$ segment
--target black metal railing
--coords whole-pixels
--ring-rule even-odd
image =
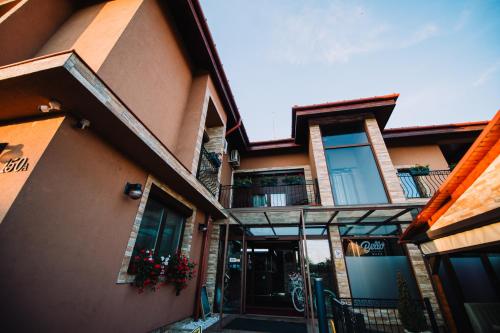
[[[221,162],[219,155],[216,153],[208,152],[203,145],[201,148],[199,163],[198,165],[197,178],[215,197],[220,186],[218,179],[218,175]]]
[[[301,205],[320,205],[319,193],[315,182],[311,180],[303,182],[303,184],[289,185],[261,186],[253,185],[245,186],[227,185],[221,187],[219,198],[220,203],[226,208],[264,207],[294,206]]]
[[[329,297],[326,301],[327,303],[327,316],[333,321],[337,333],[343,333],[386,332],[405,332],[405,328],[400,318],[397,307],[398,299],[384,299],[338,298]],[[435,316],[428,300],[412,300],[415,306],[421,309],[424,315],[426,322],[429,331],[436,331],[437,326],[435,320]]]
[[[434,170],[428,172],[424,174],[415,174],[408,171],[399,171],[397,174],[406,197],[410,199],[413,198],[431,198],[440,186],[446,179],[451,172],[451,170]]]

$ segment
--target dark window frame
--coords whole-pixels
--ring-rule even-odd
[[[163,211],[158,228],[156,231],[154,245],[153,249],[156,256],[159,256],[158,250],[161,246],[163,238],[163,233],[167,224],[167,219],[170,213],[174,212],[182,217],[182,224],[180,227],[179,235],[176,240],[177,244],[174,252],[168,255],[172,255],[180,251],[182,247],[187,220],[193,212],[190,209],[170,196],[164,191],[156,185],[152,184],[141,219],[131,257],[132,258],[142,249],[137,247],[137,242],[149,200],[154,200],[162,206]],[[127,270],[128,274],[131,274],[131,266],[133,262],[132,259],[129,263]]]
[[[344,125],[349,126],[354,130],[358,124],[359,128],[365,133],[367,141],[364,143],[351,144],[343,145],[325,146],[323,138],[329,135],[325,135],[325,132],[330,128],[338,126],[338,124],[325,124],[320,126],[320,132],[326,159],[326,151],[328,150],[348,148],[363,147],[368,146],[372,154],[377,170],[379,176],[387,199],[387,204],[392,202],[382,170],[379,161],[378,157],[373,147],[373,144],[367,130],[366,123],[362,120],[360,121],[356,121],[345,123]],[[330,184],[332,189],[332,194],[335,198],[333,191],[333,184]]]

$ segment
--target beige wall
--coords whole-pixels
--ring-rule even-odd
[[[409,167],[417,165],[429,165],[431,170],[439,170],[448,169],[449,167],[438,145],[424,145],[420,146],[400,147],[392,147],[388,148],[390,156],[396,168]]]
[[[144,332],[191,315],[195,298],[196,284],[194,279],[178,298],[172,287],[168,286],[157,291],[140,294],[127,284],[116,284],[116,280],[131,233],[140,200],[132,200],[122,193],[126,182],[146,183],[146,172],[93,134],[91,130],[80,131],[72,127],[72,122],[67,120],[63,124],[49,145],[0,227],[0,253],[10,258],[15,258],[22,253],[22,260],[4,260],[0,277],[0,296],[3,306],[0,315],[3,330],[11,332],[43,331],[48,332]],[[192,236],[191,257],[199,263],[201,236],[195,225]],[[198,211],[196,223],[203,222],[203,214]]]
[[[251,157],[243,156],[241,157],[239,170],[253,169],[270,168],[284,167],[309,165],[309,157],[307,153],[291,153],[287,154],[284,154],[268,156],[261,156]]]
[[[36,167],[38,162],[63,121],[64,117],[50,119],[9,125],[0,127],[0,143],[7,143],[8,145],[0,155],[0,182],[2,186],[0,193],[0,223],[1,223],[19,193],[33,171]],[[17,159],[18,158],[27,158],[28,167],[26,171],[21,171],[3,172],[8,166],[9,161]]]
[[[430,230],[436,230],[441,228],[494,209],[500,207],[500,156],[498,156],[478,178],[474,182],[430,228]]]

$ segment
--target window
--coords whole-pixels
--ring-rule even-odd
[[[132,256],[134,256],[142,249],[153,249],[156,255],[166,257],[177,252],[179,249],[185,221],[185,215],[166,203],[161,194],[161,190],[153,186],[147,201],[134,247]]]
[[[323,141],[332,190],[336,206],[337,205],[376,204],[388,202],[387,196],[366,134],[361,123],[338,126],[330,126],[322,129]]]
[[[351,291],[353,298],[384,299],[398,299],[398,293],[397,274],[401,273],[403,277],[407,282],[412,298],[419,298],[416,284],[407,258],[402,248],[398,243],[398,238],[343,238],[343,244],[346,263]]]

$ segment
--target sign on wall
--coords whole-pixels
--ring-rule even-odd
[[[0,173],[7,173],[24,171],[28,171],[29,165],[29,159],[26,157],[19,157],[21,158],[10,159],[6,162],[5,166],[0,170]]]

